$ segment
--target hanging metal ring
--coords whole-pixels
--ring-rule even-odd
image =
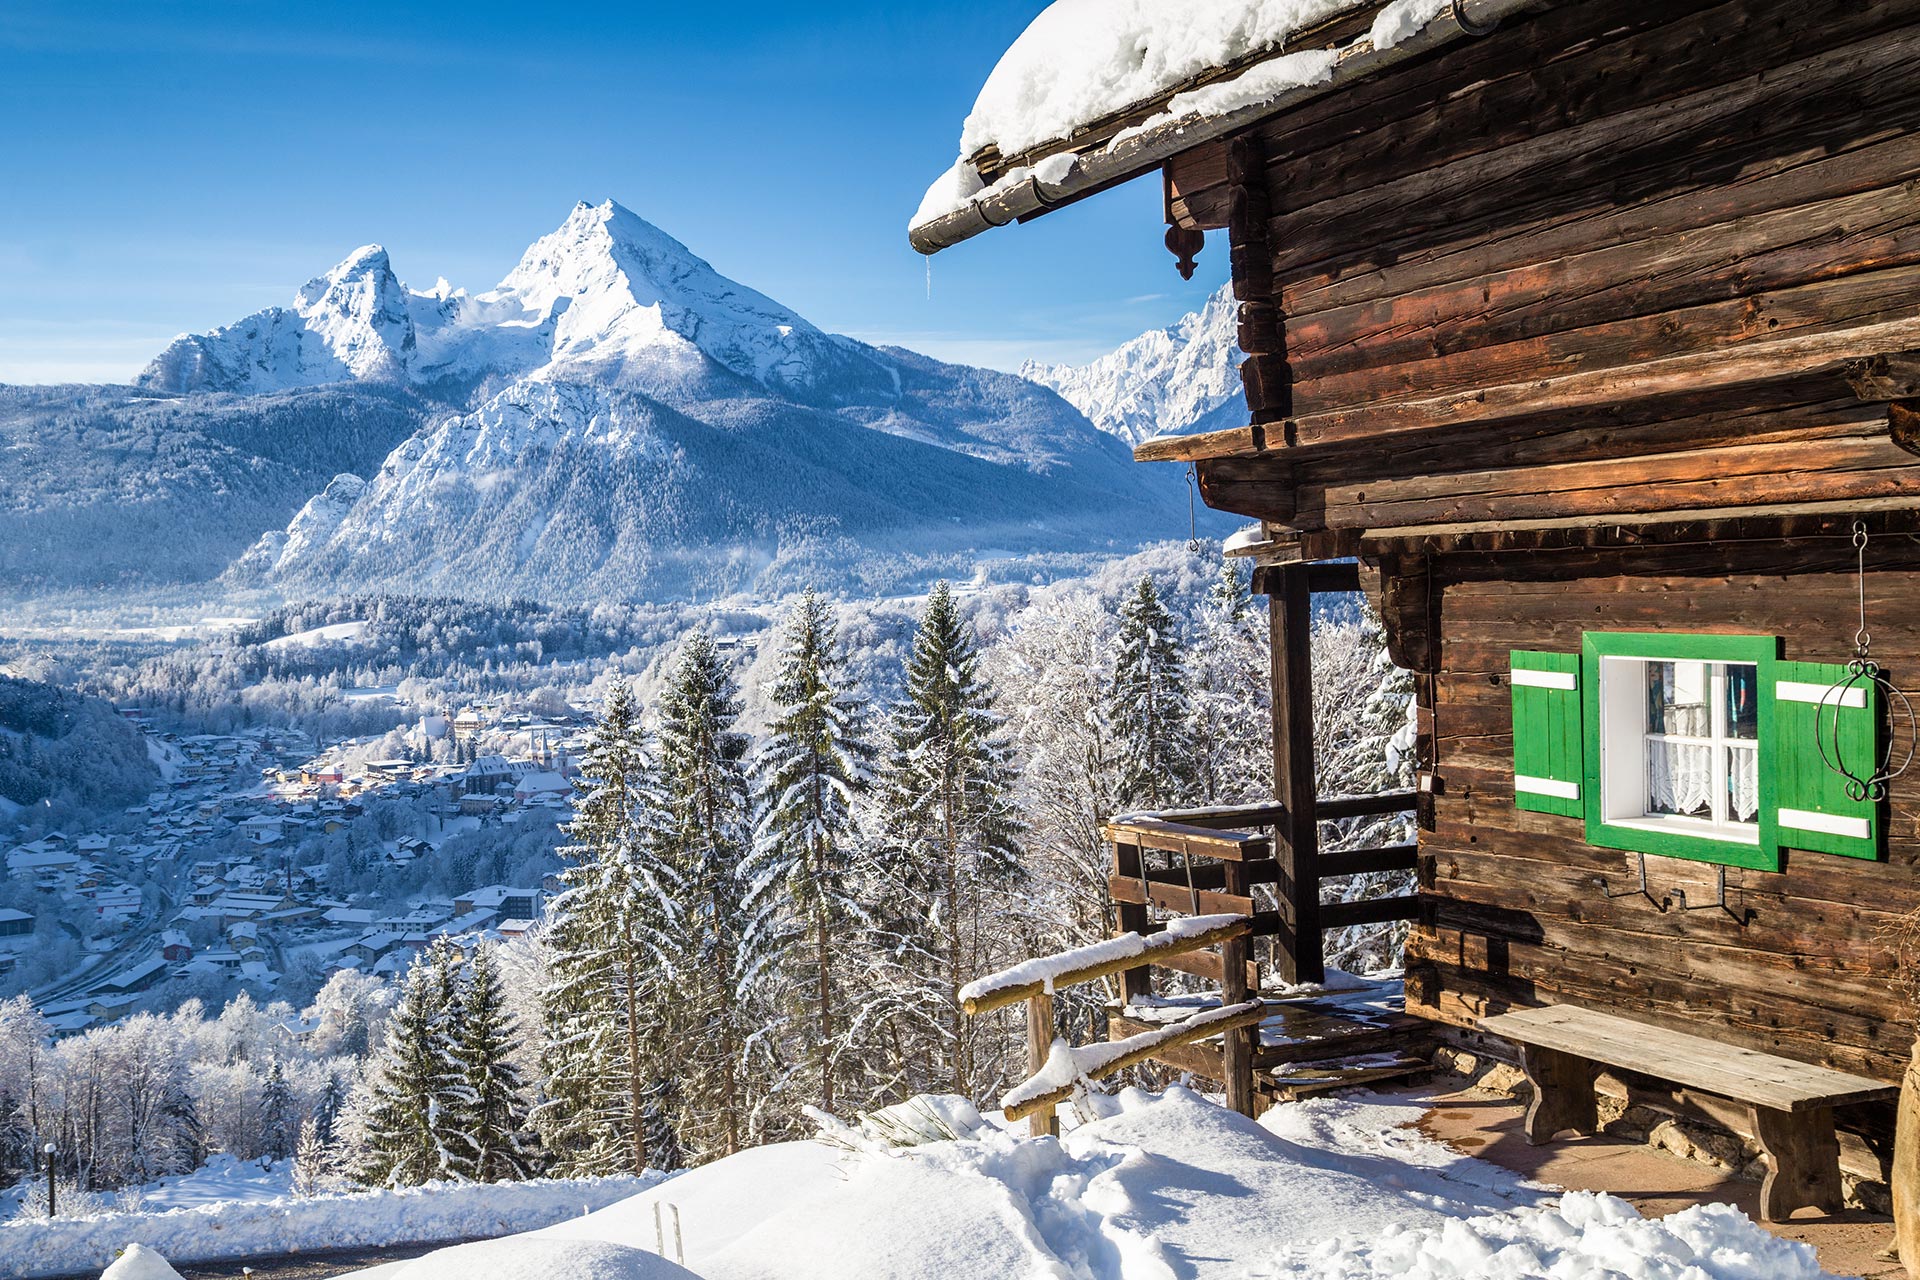
[[[1848,677],[1832,685],[1823,696],[1816,712],[1816,739],[1825,767],[1846,780],[1845,792],[1850,800],[1879,802],[1887,798],[1890,782],[1904,774],[1913,763],[1920,744],[1920,717],[1907,695],[1885,678],[1878,664],[1867,658],[1856,658],[1847,664]],[[1841,711],[1853,689],[1877,688],[1883,692],[1890,710],[1897,699],[1898,710],[1908,721],[1908,751],[1897,768],[1891,767],[1894,747],[1891,736],[1869,775],[1863,776],[1848,768],[1839,742]],[[1831,706],[1831,725],[1826,721]]]

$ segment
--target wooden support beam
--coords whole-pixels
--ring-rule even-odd
[[[1150,929],[1150,912],[1145,904],[1118,902],[1113,905],[1118,934],[1135,933],[1146,936]],[[1112,874],[1119,878],[1140,878],[1144,869],[1144,854],[1137,844],[1115,841]],[[1130,1003],[1152,996],[1151,969],[1140,968],[1121,972],[1119,980],[1122,1000]]]
[[[1359,925],[1418,919],[1420,911],[1420,901],[1417,896],[1400,895],[1388,897],[1319,905],[1320,924],[1324,930]]]
[[[1055,1037],[1054,998],[1049,992],[1043,991],[1028,998],[1027,1005],[1028,1067],[1030,1075],[1037,1074],[1044,1068],[1051,1054],[1051,1048]],[[1058,1136],[1058,1118],[1053,1106],[1032,1112],[1029,1122],[1031,1137]]]
[[[1278,977],[1285,983],[1317,983],[1325,980],[1318,896],[1320,878],[1317,832],[1317,786],[1314,747],[1310,637],[1312,621],[1312,604],[1307,565],[1293,564],[1268,569],[1275,800],[1288,811],[1288,821],[1276,827],[1275,856],[1280,865],[1283,912],[1293,931],[1292,945],[1281,952]]]
[[[1249,1118],[1255,1115],[1256,1101],[1254,1092],[1253,1059],[1258,1023],[1244,1023],[1223,1032],[1223,1086],[1227,1108]],[[1243,1004],[1248,999],[1249,987],[1247,979],[1249,944],[1245,934],[1222,941],[1220,952],[1222,972],[1222,1005],[1227,1006]],[[1225,868],[1228,894],[1249,894],[1244,863],[1226,863]]]
[[[1418,795],[1412,788],[1373,793],[1319,798],[1316,807],[1316,815],[1319,820],[1326,821],[1399,812],[1411,812],[1417,807]]]
[[[1141,881],[1116,875],[1109,877],[1109,893],[1115,902],[1158,906],[1165,910],[1186,914],[1207,915],[1225,914],[1250,915],[1254,912],[1251,897],[1216,892],[1189,887],[1183,883],[1171,883],[1149,879],[1143,888]]]
[[[1270,803],[1157,811],[1153,816],[1163,821],[1189,826],[1220,830],[1245,831],[1252,828],[1263,828],[1285,821],[1286,812],[1284,806]]]
[[[1418,845],[1410,843],[1374,848],[1321,853],[1321,874],[1323,879],[1352,875],[1396,871],[1412,871],[1417,865]]]
[[[1308,564],[1308,590],[1315,594],[1356,593],[1362,590],[1358,563],[1348,562],[1323,563]]]
[[[1104,828],[1105,838],[1114,843],[1127,843],[1140,848],[1201,857],[1239,861],[1268,855],[1270,843],[1266,837],[1247,833],[1215,830],[1165,821],[1159,818],[1145,816],[1114,821]]]

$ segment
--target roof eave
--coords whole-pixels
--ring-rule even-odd
[[[1496,24],[1521,11],[1555,7],[1581,0],[1452,0],[1451,6],[1416,33],[1382,50],[1364,39],[1349,48],[1326,79],[1220,115],[1180,115],[1123,135],[1099,150],[1077,155],[1060,182],[1044,182],[1031,170],[1022,181],[988,188],[955,210],[909,228],[909,240],[915,250],[929,256],[993,228],[1028,219],[1154,171],[1178,153],[1232,135],[1359,80],[1465,38],[1487,34]]]

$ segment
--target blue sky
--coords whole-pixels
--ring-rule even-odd
[[[560,224],[576,200],[616,199],[683,240],[723,272],[775,297],[826,328],[968,362],[1010,367],[1024,357],[1083,360],[1196,307],[1226,276],[1225,245],[1211,244],[1194,282],[1181,282],[1160,242],[1159,191],[1151,179],[950,250],[927,263],[906,245],[905,225],[928,182],[952,160],[961,121],[994,60],[1044,5],[1040,0],[976,0],[947,4],[409,4],[292,0],[131,4],[4,0],[0,23],[0,382],[127,379],[178,331],[201,331],[279,302],[363,242],[385,244],[403,281],[422,290],[440,276],[476,292],[496,283],[532,239]]]

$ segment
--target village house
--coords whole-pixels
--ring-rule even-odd
[[[1207,954],[1166,946],[1166,963],[1213,976],[1239,1024],[1165,1031],[1163,1057],[1205,1064],[1244,1111],[1284,1083],[1265,1033],[1286,1010],[1259,1006],[1257,980],[1318,981],[1327,928],[1408,921],[1405,1045],[1447,1043],[1520,1061],[1532,1083],[1528,1138],[1597,1128],[1596,1088],[1741,1134],[1765,1159],[1764,1215],[1840,1209],[1845,1172],[1884,1183],[1897,1093],[1915,1026],[1891,986],[1896,959],[1885,937],[1920,911],[1920,790],[1903,769],[1916,736],[1905,693],[1920,659],[1920,207],[1911,185],[1920,159],[1920,14],[1910,5],[1811,0],[1454,0],[1417,11],[1359,2],[1163,82],[1076,83],[1053,52],[1071,31],[1016,43],[980,95],[959,162],[930,189],[909,235],[928,254],[1137,180],[1159,184],[1164,241],[1183,277],[1207,254],[1230,265],[1247,414],[1216,429],[1140,443],[1137,459],[1188,466],[1206,504],[1256,522],[1230,549],[1249,560],[1271,612],[1275,802],[1252,810],[1171,812],[1113,823],[1112,891],[1123,931],[1154,930],[1159,913],[1242,915]],[[1378,610],[1391,657],[1415,677],[1414,790],[1378,797],[1324,797],[1316,786],[1309,628],[1317,596],[1358,591]],[[1400,809],[1417,817],[1418,845],[1322,854],[1321,823]],[[1367,901],[1322,900],[1322,884],[1398,868],[1417,873],[1415,892]],[[1148,970],[1136,969],[1111,1031],[1132,1033]],[[1249,976],[1249,935],[1274,939],[1274,963]]]

